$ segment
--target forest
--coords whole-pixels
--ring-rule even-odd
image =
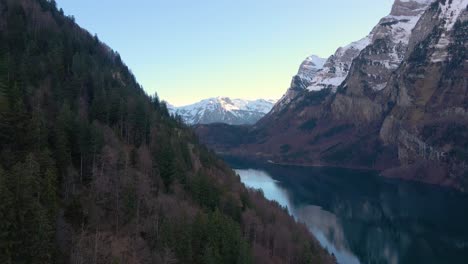
[[[245,188],[236,174],[210,151],[200,143],[192,130],[183,123],[180,117],[169,115],[166,104],[155,95],[148,96],[118,54],[98,39],[76,24],[72,16],[66,16],[53,0],[0,0],[0,263],[276,263],[334,263],[334,258],[328,254],[302,224],[298,223],[278,203],[266,201],[261,192]]]

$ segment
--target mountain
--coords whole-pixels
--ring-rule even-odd
[[[315,78],[318,73],[322,71],[324,67],[327,60],[323,58],[319,57],[315,55],[311,55],[303,61],[299,68],[297,75],[293,77],[290,87],[285,94],[273,107],[272,112],[276,112],[280,111],[282,107],[286,105],[305,89],[307,88],[309,83]]]
[[[278,204],[267,201],[261,192],[246,188],[235,173],[198,141],[193,131],[182,122],[169,114],[166,104],[156,96],[148,96],[116,52],[76,24],[73,18],[64,16],[64,11],[57,8],[54,0],[0,0],[0,263],[276,263],[333,263],[334,259],[325,251],[303,225],[299,224]]]
[[[274,100],[266,100],[262,99],[254,100],[232,99],[225,97],[217,97],[203,100],[194,104],[180,107],[169,106],[169,111],[173,114],[180,115],[187,124],[192,125],[199,124],[224,123],[234,125],[254,124],[255,123],[271,110],[276,101]]]
[[[378,68],[393,69],[399,66],[404,55],[411,31],[422,14],[431,2],[431,0],[409,1],[404,1],[397,0],[393,6],[390,14],[380,20],[380,21],[367,36],[344,47],[337,48],[339,49],[323,63],[319,64],[321,66],[313,74],[303,75],[302,65],[298,74],[293,79],[291,86],[282,99],[274,108],[273,112],[277,112],[281,111],[282,107],[290,102],[305,89],[309,91],[319,91],[325,89],[330,89],[335,93],[337,88],[347,77],[353,61],[360,55],[361,51],[370,45],[376,45],[385,39],[386,47],[387,52],[375,54],[373,59],[379,64],[374,65],[375,68],[372,73],[375,79],[386,80],[385,75],[382,79]],[[386,84],[376,81],[372,85],[373,89],[382,89]],[[292,93],[291,90],[296,91],[300,93]],[[307,64],[308,59],[302,63]]]
[[[396,0],[389,15],[382,18],[366,38],[340,49],[328,59],[323,68],[308,78],[303,78],[300,73],[294,77],[290,88],[282,99],[274,106],[273,110],[253,126],[243,128],[199,126],[196,130],[202,139],[216,150],[233,155],[282,163],[309,165],[326,165],[380,170],[382,176],[395,177],[452,187],[461,190],[467,190],[468,186],[468,109],[468,64],[466,54],[467,49],[468,21],[467,0]],[[222,139],[219,134],[225,135]]]

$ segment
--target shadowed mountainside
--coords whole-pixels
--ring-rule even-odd
[[[334,262],[303,225],[298,224],[277,204],[266,200],[261,193],[246,189],[237,175],[213,154],[200,144],[194,134],[181,120],[170,116],[166,105],[155,96],[147,96],[118,54],[76,24],[72,17],[65,17],[62,10],[58,10],[54,0],[0,0],[0,263],[330,263]]]

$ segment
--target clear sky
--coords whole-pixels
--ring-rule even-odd
[[[79,24],[120,53],[124,61],[132,70],[139,82],[149,94],[158,93],[160,97],[175,105],[181,105],[195,102],[208,97],[223,96],[250,99],[262,98],[279,99],[285,91],[303,59],[312,54],[328,57],[339,47],[364,37],[381,18],[389,13],[394,0],[139,0],[56,0],[59,7],[63,8],[67,15],[73,15]]]

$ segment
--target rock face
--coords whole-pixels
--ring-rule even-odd
[[[315,55],[311,55],[302,63],[300,67],[297,75],[301,78],[305,80],[311,81],[321,69],[323,69],[325,62],[326,64],[326,59],[322,58],[319,57]]]
[[[388,99],[394,106],[385,117],[380,132],[380,138],[386,145],[393,145],[397,147],[398,159],[402,167],[413,172],[422,180],[450,185],[463,189],[467,187],[468,179],[468,120],[467,116],[468,104],[468,74],[467,49],[468,23],[467,0],[443,1],[435,3],[418,24],[418,34],[414,34],[410,41],[411,52],[407,53],[406,59],[390,80],[387,90],[390,95]],[[400,170],[385,172],[390,175],[399,174]],[[433,169],[437,172],[435,176]]]
[[[385,100],[376,100],[378,93],[386,87],[390,77],[399,67],[407,54],[411,35],[413,30],[423,14],[428,8],[433,1],[429,0],[408,1],[396,0],[389,15],[381,19],[378,25],[375,26],[369,36],[371,40],[370,44],[362,50],[354,60],[345,82],[341,83],[343,88],[336,96],[336,100],[332,104],[332,110],[335,117],[341,119],[369,123],[378,121],[385,109]]]
[[[275,100],[266,100],[262,99],[256,100],[231,99],[227,97],[218,97],[203,100],[197,103],[191,105],[179,107],[169,106],[169,111],[173,114],[177,114],[181,116],[186,123],[190,125],[201,124],[222,123],[234,125],[254,124],[273,108]]]
[[[396,0],[390,14],[382,19],[366,38],[339,50],[330,57],[321,69],[305,78],[299,74],[294,77],[291,87],[281,101],[277,103],[271,112],[246,132],[249,136],[242,135],[241,146],[226,145],[221,141],[209,142],[217,149],[236,155],[287,163],[328,165],[380,169],[385,176],[402,178],[449,186],[463,190],[468,187],[468,66],[467,56],[468,22],[467,0]],[[200,135],[202,140],[211,139],[213,134],[223,130],[210,130],[205,127]]]
[[[278,101],[274,107],[272,112],[277,112],[288,105],[293,99],[307,88],[311,81],[315,78],[318,73],[322,71],[327,60],[319,57],[315,55],[311,55],[303,61],[299,68],[298,73],[292,79],[290,87],[282,98]]]
[[[298,74],[293,79],[291,87],[288,91],[273,109],[273,112],[280,112],[286,105],[292,101],[305,90],[312,91],[318,91],[324,89],[331,89],[334,93],[347,77],[350,72],[351,67],[356,58],[361,55],[359,60],[362,65],[366,65],[366,85],[375,90],[380,90],[384,88],[389,74],[399,66],[406,52],[409,39],[412,30],[423,13],[433,0],[423,0],[413,1],[397,0],[394,4],[390,14],[382,19],[367,36],[344,47],[337,48],[339,49],[323,63],[311,71],[303,70],[304,66],[310,61],[312,56],[306,59],[302,64]],[[360,70],[355,73],[361,73],[362,67],[355,67]],[[365,48],[366,51],[360,54]]]

